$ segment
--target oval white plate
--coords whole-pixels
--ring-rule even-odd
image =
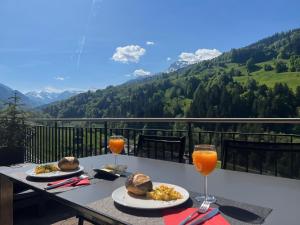
[[[70,171],[58,171],[47,173],[35,174],[34,169],[34,168],[25,172],[28,176],[36,178],[55,178],[68,176],[76,174],[81,172],[85,169],[84,168],[83,166],[79,166],[76,170]]]
[[[172,187],[182,195],[184,197],[181,199],[169,201],[164,201],[147,199],[146,197],[137,197],[129,195],[125,186],[123,186],[115,190],[112,194],[112,199],[117,203],[123,206],[134,208],[143,209],[161,209],[173,207],[182,204],[188,200],[189,196],[189,194],[187,190],[179,186],[171,184],[154,182],[153,185],[154,188],[162,184],[164,184],[170,187]]]

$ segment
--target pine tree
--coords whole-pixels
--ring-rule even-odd
[[[20,102],[20,98],[15,92],[14,96],[10,97],[5,105],[6,105],[5,109],[1,111],[1,133],[2,133],[1,137],[1,141],[2,145],[6,146],[10,149],[12,149],[23,148],[25,143],[26,131],[26,127],[25,120],[26,118],[25,113],[21,108],[22,104]]]

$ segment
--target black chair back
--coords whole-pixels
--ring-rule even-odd
[[[138,142],[137,151],[135,154],[137,156],[150,158],[166,160],[170,161],[183,162],[183,157],[185,149],[185,136],[180,137],[170,136],[160,136],[144,135],[140,134]]]
[[[269,175],[292,178],[300,179],[300,143],[279,143],[257,142],[240,141],[232,140],[224,140],[222,146],[222,168],[240,171]]]

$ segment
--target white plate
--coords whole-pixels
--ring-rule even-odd
[[[25,172],[28,176],[36,178],[55,178],[68,176],[76,174],[81,172],[85,169],[84,168],[83,166],[79,166],[76,170],[68,171],[58,171],[47,173],[36,174],[34,170],[34,168]]]
[[[173,207],[182,204],[188,200],[189,198],[189,194],[187,190],[179,186],[171,184],[162,183],[154,182],[153,184],[153,188],[154,188],[162,184],[164,184],[170,187],[172,187],[182,195],[183,197],[184,198],[170,201],[164,201],[147,199],[146,197],[134,197],[128,194],[127,190],[125,186],[123,186],[115,190],[112,194],[112,199],[117,203],[123,206],[134,208],[143,209],[161,209]]]

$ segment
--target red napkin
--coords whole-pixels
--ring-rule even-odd
[[[198,208],[188,208],[186,209],[181,209],[164,211],[164,215],[163,217],[165,225],[177,225],[197,209]],[[230,225],[230,224],[220,213],[203,223],[203,225]],[[192,222],[196,219],[198,219],[204,216],[206,214],[197,214],[186,224],[190,224]],[[207,213],[212,209],[210,208]]]
[[[72,183],[69,183],[59,187],[57,188],[64,187],[72,187],[76,186],[89,185],[90,183],[89,179],[87,178],[81,179],[81,181],[78,177],[74,177],[73,179],[72,177],[73,181]],[[48,183],[47,186],[50,186],[66,180],[68,179],[62,179],[64,180],[60,180]]]

